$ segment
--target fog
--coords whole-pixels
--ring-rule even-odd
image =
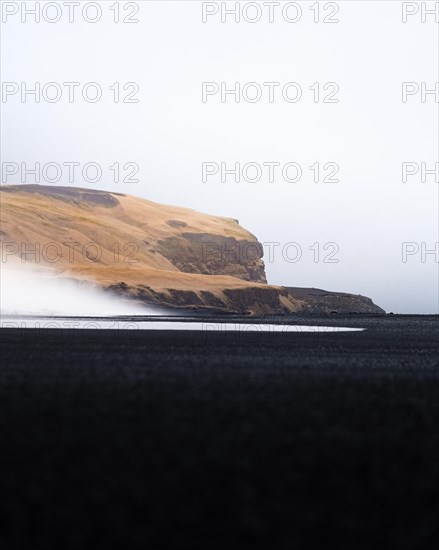
[[[139,304],[126,300],[94,287],[86,282],[79,282],[69,279],[56,278],[50,271],[40,268],[2,265],[0,280],[0,295],[1,315],[36,315],[59,316],[81,316],[100,317],[124,315],[158,315],[163,314],[162,309]]]

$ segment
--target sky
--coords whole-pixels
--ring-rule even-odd
[[[370,296],[381,308],[398,313],[438,313],[438,196],[439,174],[432,172],[438,165],[439,80],[438,43],[439,15],[422,12],[434,7],[434,2],[365,1],[321,2],[256,2],[144,1],[132,2],[80,2],[73,13],[65,2],[26,2],[26,6],[36,5],[40,21],[22,11],[21,2],[2,2],[1,51],[1,142],[2,184],[35,183],[35,176],[25,171],[39,164],[40,183],[88,187],[132,194],[159,202],[187,207],[213,214],[235,218],[264,244],[267,278],[273,284],[322,288]],[[238,14],[228,13],[238,3]],[[238,177],[229,172],[238,167]]]

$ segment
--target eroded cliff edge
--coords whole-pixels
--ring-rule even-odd
[[[89,282],[117,294],[134,300],[173,308],[230,313],[265,315],[306,312],[319,313],[344,312],[347,308],[357,312],[384,313],[367,298],[342,294],[318,297],[277,286],[267,285],[262,248],[256,237],[239,225],[238,220],[204,214],[189,209],[163,205],[124,194],[71,187],[34,185],[0,186],[1,200],[1,235],[3,260],[9,261],[14,258],[51,270],[58,276]]]

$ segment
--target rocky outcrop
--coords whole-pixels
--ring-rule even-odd
[[[134,286],[123,283],[106,286],[106,289],[118,295],[149,304],[175,309],[204,312],[237,314],[244,315],[282,315],[301,311],[301,304],[280,287],[263,286],[255,287],[246,287],[235,289],[225,289],[220,293],[215,293],[208,291],[197,292],[192,290],[170,289],[163,291],[157,291],[150,287],[142,285]]]
[[[157,251],[165,257],[182,272],[189,273],[199,273],[209,275],[227,275],[254,282],[266,283],[265,268],[262,258],[263,254],[262,245],[255,240],[239,240],[233,237],[224,237],[220,235],[205,233],[192,233],[186,232],[178,236],[158,241]]]
[[[370,298],[364,296],[345,293],[332,292],[319,289],[309,288],[286,287],[286,290],[290,296],[301,303],[301,312],[308,314],[328,315],[333,314],[385,314],[385,311],[374,303]]]

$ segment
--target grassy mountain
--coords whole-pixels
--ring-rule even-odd
[[[137,301],[171,307],[253,314],[314,313],[384,313],[370,299],[360,296],[309,289],[288,288],[267,285],[261,243],[234,219],[208,215],[189,209],[163,205],[125,194],[70,187],[33,185],[0,186],[2,256],[3,264],[18,260],[52,270],[56,276],[85,281]]]
[[[1,231],[3,255],[9,262],[14,255],[27,262],[51,268],[57,275],[91,282],[105,288],[146,302],[176,307],[186,307],[236,312],[267,313],[294,312],[301,306],[284,288],[267,286],[261,247],[256,238],[232,219],[203,214],[189,209],[167,206],[124,194],[69,187],[31,185],[1,186]]]

